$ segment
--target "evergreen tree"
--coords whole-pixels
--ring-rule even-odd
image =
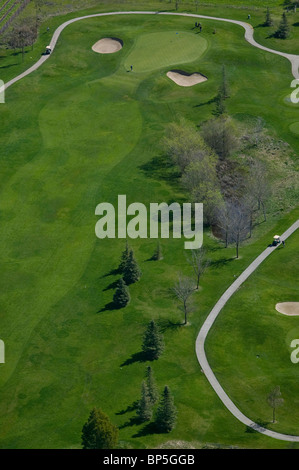
[[[159,260],[163,259],[162,250],[160,242],[158,242],[157,245],[156,249],[152,258],[154,260]]]
[[[84,425],[82,429],[82,445],[83,449],[112,449],[116,448],[118,441],[118,428],[112,424],[108,416],[99,409],[94,408],[90,413],[89,417],[87,421]]]
[[[161,397],[160,403],[157,410],[156,417],[156,425],[158,429],[162,432],[170,432],[174,427],[176,423],[177,412],[172,395],[168,386],[165,386],[164,390]]]
[[[282,16],[282,18],[277,31],[276,31],[275,35],[277,38],[284,39],[288,38],[290,33],[290,29],[287,17],[285,11]]]
[[[219,90],[219,92],[216,98],[216,109],[215,113],[218,117],[219,116],[226,114],[227,112],[225,104],[225,99],[221,90]]]
[[[151,404],[153,405],[158,401],[159,395],[155,379],[153,373],[152,369],[149,365],[146,370],[146,381],[148,389],[148,393],[150,398]]]
[[[164,343],[163,336],[159,330],[159,329],[155,322],[152,320],[148,325],[144,334],[143,340],[142,349],[148,360],[158,359],[162,353],[164,349]]]
[[[228,98],[229,98],[229,89],[227,80],[225,64],[224,66],[223,64],[222,69],[222,82],[219,90],[222,95],[222,96],[224,100]]]
[[[226,74],[226,70],[224,64],[222,67],[222,76],[221,83],[218,90],[218,94],[216,98],[216,114],[219,116],[227,113],[226,112],[225,100],[229,97],[229,92]]]
[[[130,249],[128,243],[128,241],[126,241],[126,244],[125,249],[122,253],[120,263],[118,269],[120,273],[123,273],[125,267],[129,256]]]
[[[142,382],[141,391],[141,399],[139,400],[137,410],[137,414],[142,422],[149,421],[151,420],[152,416],[152,404],[151,399],[149,393],[148,387],[145,381]]]
[[[265,26],[269,27],[273,25],[273,21],[271,15],[269,7],[267,7],[266,16],[264,26]]]
[[[118,284],[113,297],[113,301],[114,305],[118,308],[122,308],[126,306],[129,302],[130,301],[130,297],[129,290],[123,279],[119,279]]]
[[[134,257],[134,254],[132,249],[130,249],[129,252],[128,257],[123,270],[123,276],[124,280],[127,285],[134,283],[140,279],[141,275],[141,271]]]

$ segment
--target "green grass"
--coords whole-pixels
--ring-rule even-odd
[[[157,33],[150,33],[140,36],[137,40],[134,47],[128,56],[125,62],[125,67],[129,70],[130,64],[134,64],[134,72],[147,72],[167,67],[180,63],[192,62],[200,58],[207,48],[207,41],[199,36],[195,36],[192,32],[170,30]]]
[[[100,406],[120,428],[121,445],[140,448],[157,446],[171,439],[196,442],[198,446],[208,443],[246,447],[288,447],[287,443],[248,433],[223,406],[200,371],[194,350],[194,343],[200,327],[215,302],[234,279],[267,244],[273,230],[281,231],[298,218],[298,212],[289,214],[281,221],[279,215],[256,229],[253,240],[242,248],[240,261],[234,261],[234,247],[225,250],[207,231],[205,241],[212,263],[202,281],[188,328],[174,327],[183,317],[168,292],[180,271],[191,275],[181,240],[162,241],[163,261],[148,261],[156,247],[156,240],[136,240],[131,243],[143,273],[142,280],[130,288],[132,301],[125,310],[104,310],[113,297],[113,283],[119,276],[110,273],[118,264],[125,240],[97,240],[94,233],[96,204],[104,201],[116,203],[117,194],[126,194],[129,202],[183,201],[184,197],[173,174],[161,152],[160,143],[166,124],[183,115],[197,124],[212,116],[214,98],[220,84],[222,64],[226,64],[231,93],[228,105],[231,115],[263,116],[271,130],[299,151],[298,139],[289,132],[289,123],[296,119],[297,108],[284,101],[291,78],[289,63],[283,59],[255,49],[245,42],[240,27],[217,23],[217,35],[213,34],[215,23],[205,20],[198,53],[190,58],[187,48],[170,66],[190,71],[198,70],[210,79],[197,87],[181,88],[166,78],[169,65],[160,58],[147,73],[126,73],[126,64],[144,35],[154,34],[161,39],[167,31],[166,48],[170,32],[184,32],[188,38],[193,34],[195,44],[198,36],[192,32],[193,20],[145,15],[84,20],[68,27],[63,33],[53,54],[40,70],[9,88],[6,95],[6,104],[0,106],[2,160],[0,217],[1,275],[0,316],[1,336],[6,346],[6,364],[0,366],[0,448],[79,448],[81,429],[92,406]],[[134,360],[141,347],[141,339],[146,323],[154,317],[164,328],[166,349],[162,357],[152,364],[160,390],[168,383],[173,392],[179,412],[178,427],[169,435],[152,434],[129,422],[136,413],[129,408],[139,396],[140,386],[147,364]],[[106,55],[95,54],[90,47],[99,39],[106,36],[119,37],[125,43],[118,54]],[[13,68],[2,69],[4,74],[12,74]],[[264,398],[264,390],[258,389],[260,398]],[[203,56],[202,46],[208,44]]]
[[[299,135],[299,122],[295,122],[291,124],[290,127],[291,132],[295,134],[295,135]]]
[[[299,318],[282,315],[275,310],[276,303],[290,301],[298,301],[298,268],[297,257],[299,238],[298,230],[290,239],[286,241],[286,246],[278,248],[246,282],[227,304],[217,320],[209,336],[207,352],[211,366],[221,384],[242,412],[253,420],[263,422],[271,429],[283,433],[298,434],[299,403],[297,389],[298,365],[291,362],[290,356],[293,349],[290,346],[292,340],[299,337]],[[279,384],[284,400],[284,406],[277,410],[277,423],[272,424],[272,410],[267,404],[267,397],[272,389]]]

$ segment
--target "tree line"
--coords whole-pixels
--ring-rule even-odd
[[[258,150],[263,146],[264,126],[262,119],[258,118],[250,131],[244,134],[228,114],[226,108],[226,102],[230,95],[225,68],[223,65],[221,83],[214,101],[215,103],[214,117],[201,124],[199,130],[190,122],[183,118],[168,125],[162,143],[162,149],[169,156],[179,172],[181,185],[189,195],[192,202],[203,202],[205,224],[215,229],[217,236],[221,238],[226,246],[234,244],[236,248],[236,257],[238,257],[240,244],[247,238],[251,237],[255,224],[267,220],[267,203],[271,195],[269,172],[266,164],[260,159],[250,155],[251,149]],[[246,154],[246,158],[241,158]]]

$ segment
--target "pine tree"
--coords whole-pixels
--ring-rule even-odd
[[[177,410],[174,404],[174,401],[172,395],[168,386],[165,386],[157,411],[156,416],[156,425],[158,429],[162,432],[170,432],[174,427],[176,423],[177,414]]]
[[[137,411],[137,415],[138,415],[141,422],[150,421],[152,417],[153,412],[152,409],[152,404],[151,399],[149,393],[148,387],[145,381],[142,382],[141,391],[141,398],[138,403]]]
[[[158,401],[159,395],[155,379],[153,373],[152,369],[149,365],[146,370],[146,383],[148,388],[148,392],[150,399],[152,405],[153,405]]]
[[[146,357],[150,360],[158,359],[162,353],[164,349],[164,343],[163,336],[159,330],[159,329],[155,322],[152,320],[148,325],[144,334],[143,340],[142,349]]]
[[[265,26],[269,27],[273,25],[273,21],[271,15],[269,7],[267,7],[266,16],[264,26]]]
[[[158,242],[157,245],[156,249],[152,258],[154,260],[159,260],[163,259],[162,250],[160,242]]]
[[[220,86],[220,90],[219,90],[224,100],[228,98],[229,98],[229,89],[227,80],[225,64],[222,67],[222,81]]]
[[[277,31],[276,31],[275,35],[277,38],[284,39],[288,38],[290,33],[290,29],[287,17],[285,11],[282,16],[282,18]]]
[[[118,284],[113,297],[113,302],[116,308],[123,308],[129,303],[130,299],[129,289],[128,288],[123,279],[119,279]]]
[[[135,259],[134,254],[132,248],[131,250],[130,248],[128,257],[123,270],[123,276],[124,280],[127,285],[134,283],[140,279],[141,275],[141,271]]]
[[[222,76],[221,83],[218,90],[218,94],[216,98],[216,115],[220,116],[221,115],[226,114],[227,110],[226,111],[225,100],[230,97],[229,96],[229,92],[226,74],[226,70],[224,64],[222,67]]]
[[[118,269],[120,273],[123,273],[125,267],[129,256],[130,249],[128,243],[128,241],[126,241],[126,244],[125,249],[122,253],[120,263]]]
[[[226,114],[227,112],[225,104],[225,99],[221,90],[221,88],[216,98],[216,109],[215,113],[218,117],[219,116]]]
[[[84,425],[82,429],[82,445],[83,449],[111,449],[116,448],[118,441],[118,428],[112,424],[108,416],[99,409],[94,408],[90,413],[89,417],[87,421]]]

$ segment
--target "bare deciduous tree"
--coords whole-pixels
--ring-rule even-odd
[[[270,393],[267,398],[268,404],[272,407],[273,411],[273,423],[275,423],[275,416],[276,408],[283,405],[284,401],[282,397],[281,399],[281,394],[280,387],[278,386],[276,386]]]
[[[248,211],[245,206],[240,203],[232,203],[228,203],[228,218],[229,216],[228,225],[228,239],[229,243],[234,243],[236,247],[236,258],[240,257],[239,256],[239,249],[240,245],[247,237],[249,233],[249,229],[250,223]]]
[[[194,282],[190,278],[179,276],[179,280],[172,289],[172,292],[177,299],[182,303],[180,308],[184,314],[184,324],[187,325],[187,318],[192,308],[192,306],[190,302],[192,294],[193,294],[195,289],[194,286]]]
[[[205,270],[209,265],[210,264],[209,260],[206,259],[206,250],[202,247],[198,249],[192,249],[190,254],[187,258],[188,263],[192,266],[196,279],[196,290],[200,289],[199,288],[199,285],[200,279],[203,274]]]
[[[255,198],[257,202],[258,210],[262,209],[264,218],[264,221],[266,221],[266,203],[271,193],[267,172],[267,169],[264,163],[258,160],[254,160],[251,165],[249,178],[248,185],[249,185],[248,190]]]

